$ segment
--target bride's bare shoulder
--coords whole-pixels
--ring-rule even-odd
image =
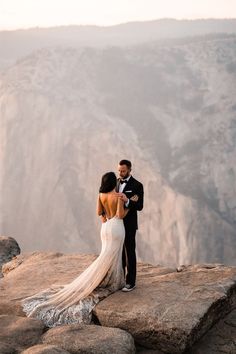
[[[120,193],[116,192],[117,191],[113,191],[111,192],[104,193],[100,192],[99,195],[102,196],[117,196],[115,197],[119,196]]]

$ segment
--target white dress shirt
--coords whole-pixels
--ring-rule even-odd
[[[122,193],[127,183],[120,183],[119,186],[119,192]],[[128,175],[130,176],[124,179],[128,182],[129,178],[130,180],[131,175]]]
[[[119,187],[119,192],[122,193],[123,193],[123,191],[125,187],[128,182],[129,178],[130,180],[131,175],[128,175],[130,176],[124,179],[127,180],[127,183],[123,183],[121,184],[120,182]],[[128,200],[125,204],[126,207],[128,207],[129,203],[129,198]]]

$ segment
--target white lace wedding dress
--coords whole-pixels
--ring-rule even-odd
[[[77,323],[83,323],[87,324],[91,322],[92,316],[92,311],[98,302],[112,293],[122,288],[125,284],[122,263],[122,252],[125,233],[123,220],[116,217],[114,217],[102,224],[101,231],[102,248],[100,254],[97,258],[89,267],[70,283],[65,285],[61,285],[49,288],[22,300],[22,306],[28,317],[32,317],[40,319],[49,327],[54,327],[59,325]]]

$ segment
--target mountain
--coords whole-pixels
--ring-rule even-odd
[[[101,176],[106,171],[115,170],[119,159],[128,158],[133,162],[133,175],[143,182],[145,190],[145,208],[139,215],[140,225],[137,236],[137,249],[140,260],[167,265],[179,265],[185,263],[216,262],[235,265],[236,233],[236,152],[236,84],[236,35],[221,34],[212,36],[203,36],[148,42],[136,45],[100,47],[55,47],[38,49],[2,71],[0,77],[0,106],[1,128],[0,132],[1,174],[1,234],[14,237],[20,242],[23,251],[42,250],[87,253],[100,252],[99,221],[95,213],[96,200]]]
[[[25,56],[41,48],[56,46],[63,47],[82,47],[86,46],[95,47],[116,46],[123,47],[131,45],[136,45],[152,41],[190,37],[203,35],[226,34],[236,34],[236,19],[210,19],[188,20],[164,19],[141,22],[134,22],[105,27],[93,26],[72,26],[48,28],[35,28],[23,30],[7,31],[0,31],[0,46],[1,50],[0,65],[0,69],[13,64],[16,60]]]

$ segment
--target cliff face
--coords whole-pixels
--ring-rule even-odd
[[[0,74],[0,106],[1,128],[0,135],[1,177],[1,233],[17,237],[24,251],[37,250],[54,250],[66,252],[100,252],[99,223],[95,214],[96,199],[101,175],[108,170],[116,170],[117,162],[123,157],[133,161],[133,175],[143,182],[145,190],[145,206],[140,215],[140,225],[137,237],[138,254],[141,260],[157,263],[173,265],[197,262],[218,262],[235,265],[236,233],[235,229],[236,219],[236,138],[236,91],[236,37],[222,35],[218,37],[174,40],[164,43],[158,42],[123,48],[113,47],[96,49],[88,48],[60,48],[42,49],[22,59]]]

